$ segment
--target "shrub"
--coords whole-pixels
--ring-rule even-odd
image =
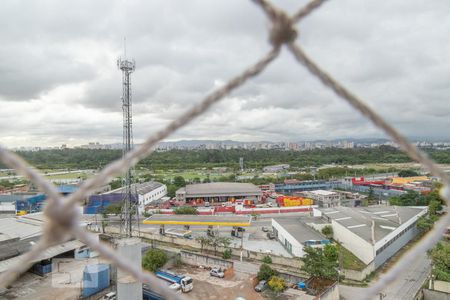
[[[257,275],[257,278],[260,280],[268,280],[273,276],[279,275],[277,271],[272,269],[269,265],[263,263],[260,267],[260,269]]]
[[[270,256],[266,256],[262,259],[263,263],[267,264],[271,264],[272,262],[272,258]]]
[[[159,249],[150,249],[145,255],[143,259],[142,265],[144,269],[149,270],[154,272],[166,264],[168,260],[167,254],[163,251]]]
[[[268,285],[270,289],[276,292],[280,292],[284,291],[287,287],[287,286],[284,279],[280,277],[276,276],[272,276],[268,282]]]
[[[222,258],[225,259],[230,259],[232,256],[232,250],[228,248],[229,249],[225,249],[222,255]]]
[[[173,210],[175,214],[188,215],[197,215],[198,213],[197,209],[195,207],[187,206],[184,206],[176,208]]]
[[[179,267],[183,265],[182,259],[181,259],[180,255],[177,255],[174,260],[173,263],[173,264],[175,267]]]
[[[327,225],[323,227],[321,231],[323,235],[330,239],[331,238],[333,237],[333,230],[331,226],[329,225]]]

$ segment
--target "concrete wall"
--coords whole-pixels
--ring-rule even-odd
[[[233,268],[233,262],[206,255],[190,252],[184,251],[180,251],[180,255],[182,262],[191,265],[197,266],[220,267],[227,269],[229,269]]]
[[[360,271],[347,269],[343,269],[341,272],[342,275],[347,279],[358,281],[363,281],[366,277],[367,276],[375,270],[375,265],[373,260],[366,268]]]
[[[277,238],[285,248],[295,256],[299,257],[303,257],[305,254],[303,250],[303,245],[300,243],[288,232],[278,223],[277,223],[275,219],[272,219],[272,227],[276,230],[277,234]],[[286,241],[290,243],[292,247],[291,251],[288,250],[286,246]]]
[[[433,290],[425,289],[424,289],[422,290],[423,294],[423,299],[426,300],[450,300],[450,294],[448,293]]]
[[[415,223],[420,217],[421,216],[425,215],[428,211],[427,207],[423,207],[423,210],[418,213],[417,215],[403,223],[393,231],[380,240],[375,243],[375,250],[377,250],[392,239],[397,235],[403,230],[407,228],[409,226]]]
[[[413,227],[406,231],[388,246],[380,253],[375,257],[375,268],[377,268],[383,264],[411,240],[419,233],[419,231],[415,225],[414,227]]]
[[[308,278],[306,277],[300,277],[292,274],[281,272],[279,272],[279,276],[283,278],[285,280],[288,285],[296,284],[301,281],[306,282]]]
[[[442,292],[449,293],[450,295],[450,282],[448,282],[436,280],[434,282],[434,290],[440,291]]]
[[[336,283],[323,292],[318,296],[314,299],[321,300],[338,300],[340,299],[339,292],[339,286],[336,281]]]
[[[345,227],[334,220],[332,220],[333,233],[334,239],[342,243],[344,247],[350,251],[367,265],[373,261],[375,255],[373,245],[352,232]]]

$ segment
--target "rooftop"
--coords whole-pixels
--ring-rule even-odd
[[[365,240],[371,243],[372,241],[372,222],[374,222],[375,243],[380,240],[390,233],[398,228],[402,224],[426,212],[426,207],[385,206],[375,206],[373,207],[345,207],[323,208],[319,209],[325,217],[337,222]]]
[[[6,218],[0,219],[0,244],[5,241],[16,239],[22,239],[34,237],[42,235],[42,221],[36,221],[29,217],[31,216],[24,216],[22,217]]]
[[[136,193],[141,195],[146,194],[162,186],[163,186],[163,184],[155,181],[151,181],[147,182],[134,184],[132,184],[131,188],[132,192],[136,191]],[[110,191],[104,194],[117,193],[121,193],[125,189],[122,187],[117,189]]]
[[[336,192],[329,191],[325,190],[312,190],[314,191],[310,191],[308,192],[314,194],[318,195],[327,196],[336,194]]]
[[[299,242],[303,244],[305,241],[312,240],[322,240],[327,238],[321,234],[304,223],[302,219],[282,218],[274,218],[273,220],[279,224],[291,235]]]
[[[261,195],[261,189],[254,185],[250,183],[221,182],[212,182],[214,183],[192,184],[178,190],[176,193],[185,192],[187,196],[195,195],[199,195],[204,196],[221,194],[232,195]]]

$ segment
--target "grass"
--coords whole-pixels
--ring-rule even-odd
[[[49,179],[76,179],[80,177],[83,178],[87,178],[93,175],[82,172],[78,172],[76,173],[71,173],[54,175],[45,176]]]
[[[358,258],[352,253],[348,250],[340,245],[337,245],[338,250],[340,253],[340,258],[344,269],[348,269],[353,270],[360,271],[366,268],[368,266],[365,264]]]

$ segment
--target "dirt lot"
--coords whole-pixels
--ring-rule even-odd
[[[188,299],[210,299],[233,300],[238,297],[242,297],[248,300],[261,300],[266,299],[260,294],[254,291],[253,284],[252,275],[236,272],[234,274],[222,279],[210,276],[208,270],[190,267],[180,267],[175,270],[175,272],[188,275],[194,279],[194,289],[190,292],[183,295]]]

